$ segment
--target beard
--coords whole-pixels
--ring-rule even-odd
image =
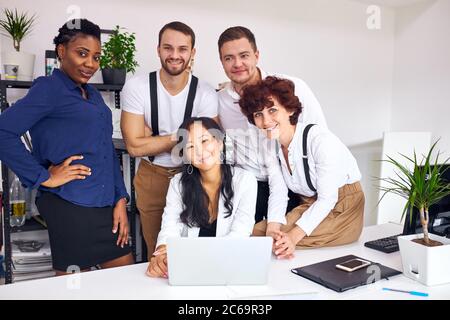
[[[167,59],[164,61],[161,59],[160,58],[162,68],[169,74],[172,76],[177,76],[183,73],[188,67],[188,62],[187,62],[182,59],[177,59],[177,61],[181,61],[182,62],[180,66],[176,67],[176,69],[172,68],[172,70],[169,66],[169,61],[173,59]],[[190,58],[187,60],[190,61]]]

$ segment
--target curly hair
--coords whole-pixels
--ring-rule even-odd
[[[294,112],[290,117],[290,122],[293,126],[298,122],[298,118],[302,111],[302,105],[299,99],[295,94],[295,86],[293,82],[287,79],[283,79],[271,76],[269,76],[253,85],[249,85],[244,87],[239,104],[243,113],[251,124],[255,124],[253,114],[266,108],[271,108],[274,104],[272,98],[274,98],[289,112]]]
[[[52,40],[55,45],[55,49],[56,55],[59,59],[57,48],[60,44],[64,45],[75,39],[79,35],[87,35],[92,36],[100,41],[101,33],[100,27],[92,22],[86,19],[72,19],[63,24],[62,26],[58,31],[58,35]]]

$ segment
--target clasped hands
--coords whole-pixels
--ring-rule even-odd
[[[290,259],[294,257],[296,246],[297,243],[307,235],[300,227],[296,226],[288,232],[281,231],[281,223],[271,222],[267,224],[266,235],[272,237],[273,241],[272,252],[276,255],[277,259]]]
[[[147,270],[146,274],[151,277],[159,277],[168,278],[167,254],[166,246],[161,244],[153,254],[150,260]]]

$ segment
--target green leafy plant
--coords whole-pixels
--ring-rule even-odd
[[[135,33],[121,32],[121,28],[117,25],[115,29],[113,30],[113,34],[109,37],[108,41],[104,43],[102,50],[102,54],[100,62],[101,69],[109,68],[118,69],[127,69],[125,71],[135,73],[135,68],[139,65],[135,59],[135,54],[136,50],[135,45]]]
[[[28,13],[18,13],[17,8],[13,11],[8,9],[4,9],[5,19],[0,19],[0,25],[8,34],[13,40],[13,45],[17,52],[21,51],[20,50],[20,43],[31,31],[36,18],[34,14],[32,16],[28,16]]]
[[[380,178],[379,180],[386,182],[387,186],[380,186],[379,189],[384,192],[379,202],[383,199],[386,194],[390,193],[398,195],[407,200],[402,213],[402,220],[407,210],[411,213],[414,207],[419,210],[420,220],[424,235],[423,241],[428,245],[430,244],[428,229],[429,217],[429,207],[438,202],[447,195],[450,195],[450,183],[441,177],[442,173],[449,167],[444,168],[450,158],[448,158],[440,164],[438,164],[439,160],[440,152],[438,152],[433,165],[431,160],[432,153],[438,141],[436,141],[429,150],[428,154],[423,156],[422,160],[418,162],[415,150],[413,159],[400,153],[402,157],[413,165],[413,169],[411,170],[391,157],[387,156],[388,160],[382,160],[393,165],[397,171],[395,171],[396,177]],[[412,214],[410,214],[410,223],[412,223]]]

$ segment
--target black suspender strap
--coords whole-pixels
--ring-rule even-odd
[[[158,104],[157,91],[156,70],[155,72],[151,72],[149,75],[149,82],[151,106],[151,117],[152,135],[154,136],[159,135],[158,118]]]
[[[192,75],[192,77],[189,89],[187,101],[185,110],[184,119],[185,120],[191,117],[193,108],[193,105],[196,93],[198,82],[198,78]]]
[[[151,122],[152,136],[156,136],[159,135],[158,114],[158,109],[157,86],[157,78],[156,71],[149,73],[150,104],[151,102]],[[191,117],[193,108],[194,100],[195,99],[198,82],[198,78],[192,75],[191,81],[188,94],[185,110],[184,116],[184,120],[185,120]],[[155,157],[153,156],[149,156],[148,159],[152,162]]]
[[[156,71],[149,73],[149,87],[150,93],[151,115],[151,122],[152,136],[156,136],[159,135],[158,116],[158,109],[157,88]],[[151,162],[153,161],[155,157],[153,156],[149,156],[148,158]]]
[[[311,181],[309,167],[307,153],[307,139],[308,133],[312,126],[316,125],[314,124],[308,124],[305,128],[303,134],[303,156],[302,154],[305,175],[308,186],[313,192],[317,191],[314,187]]]

